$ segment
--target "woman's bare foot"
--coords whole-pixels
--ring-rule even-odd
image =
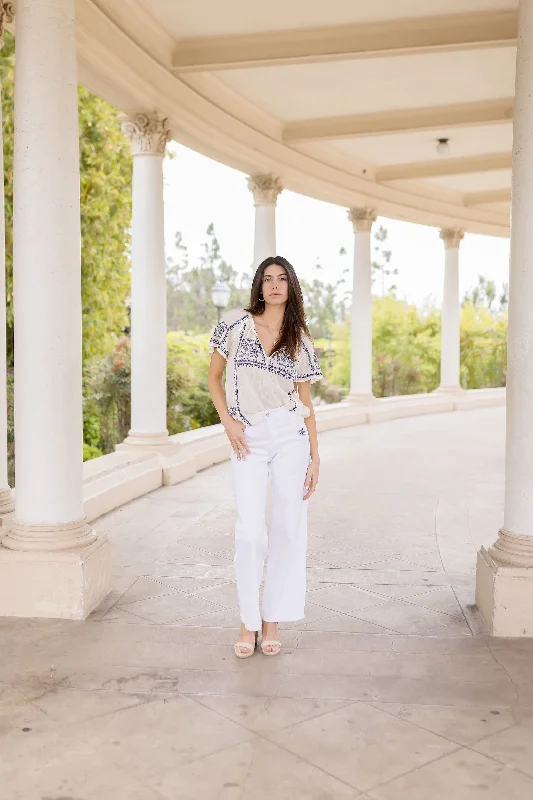
[[[272,642],[279,642],[278,626],[278,622],[267,622],[263,620],[262,625],[262,641],[265,642],[267,641]],[[277,653],[280,649],[281,643],[279,645],[273,644],[262,646],[263,652],[273,654]]]
[[[239,637],[239,642],[248,643],[255,647],[256,639],[256,631],[250,631],[245,627],[244,623],[241,622]],[[236,651],[245,654],[250,651],[248,648],[242,647],[236,645]]]

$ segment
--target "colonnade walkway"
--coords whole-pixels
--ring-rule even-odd
[[[114,592],[86,621],[0,619],[0,784],[5,799],[82,798],[86,800],[259,800],[268,799],[453,800],[522,800],[533,795],[533,640],[489,639],[474,606],[475,549],[494,541],[503,516],[504,408],[490,408],[388,422],[329,432],[321,435],[322,474],[319,488],[310,505],[309,579],[306,621],[283,627],[283,655],[239,661],[232,655],[237,623],[232,561],[233,506],[228,463],[218,465],[179,485],[162,488],[103,517],[96,523],[109,531],[114,547]]]

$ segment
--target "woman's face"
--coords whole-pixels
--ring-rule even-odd
[[[284,266],[273,265],[266,268],[263,275],[262,291],[265,303],[276,305],[281,305],[286,303],[288,299],[288,277]]]

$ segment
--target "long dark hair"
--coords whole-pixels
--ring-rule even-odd
[[[269,267],[275,265],[285,268],[288,279],[288,297],[279,338],[271,353],[283,350],[296,361],[301,346],[303,333],[310,337],[308,326],[306,321],[302,291],[294,268],[285,258],[278,256],[266,258],[257,268],[252,284],[249,307],[244,310],[255,316],[260,316],[264,313],[265,305],[262,292],[264,272]]]

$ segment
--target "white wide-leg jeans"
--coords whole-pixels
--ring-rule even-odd
[[[304,420],[286,408],[264,412],[262,420],[246,428],[245,436],[251,452],[242,462],[232,453],[233,479],[237,510],[237,519],[235,529],[235,568],[241,619],[248,630],[260,630],[262,619],[269,622],[296,621],[304,617],[306,583],[307,501],[303,500],[305,492],[304,483],[310,459],[309,437]],[[265,517],[268,474],[271,474],[272,501],[270,526],[267,536]],[[267,562],[261,610],[259,596],[265,558]]]

